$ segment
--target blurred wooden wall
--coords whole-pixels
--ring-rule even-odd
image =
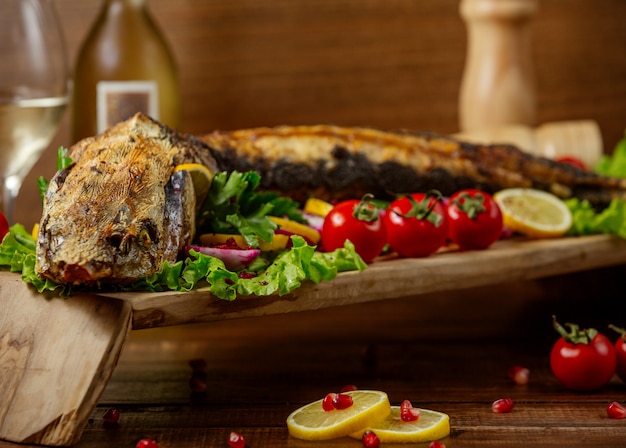
[[[179,64],[183,99],[183,131],[195,133],[264,125],[330,123],[342,125],[363,125],[384,128],[405,128],[450,133],[458,131],[458,96],[466,52],[466,30],[458,12],[459,0],[147,0],[151,11],[172,46]],[[584,118],[596,119],[602,130],[606,151],[610,152],[626,128],[626,39],[624,35],[626,16],[626,0],[539,0],[539,11],[533,22],[534,55],[539,122]],[[55,168],[55,149],[59,144],[70,145],[67,112],[62,130],[24,184],[18,205],[17,220],[29,225],[39,219],[40,206],[35,180],[40,174],[50,178]],[[100,7],[101,0],[54,0],[64,28],[72,65],[79,46]]]

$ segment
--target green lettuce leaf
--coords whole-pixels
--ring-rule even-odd
[[[626,131],[625,136],[618,142],[613,151],[612,155],[603,155],[595,167],[595,171],[600,174],[613,177],[619,177],[623,178],[626,177]]]
[[[259,239],[269,243],[272,239],[277,225],[269,219],[269,216],[286,216],[301,222],[303,218],[297,209],[299,204],[289,198],[281,197],[276,193],[270,192],[257,192],[256,189],[260,182],[260,176],[254,172],[239,172],[235,171],[230,173],[222,172],[216,174],[213,179],[210,191],[201,207],[197,221],[198,233],[241,234],[251,247],[258,247]]]
[[[338,272],[350,270],[364,270],[367,266],[356,252],[353,245],[349,242],[342,248],[329,253],[318,252],[301,237],[294,235],[292,239],[292,249],[282,252],[272,260],[265,260],[257,266],[257,275],[251,278],[243,278],[237,273],[229,271],[221,260],[191,250],[191,257],[171,264],[166,262],[161,270],[150,277],[141,279],[126,287],[117,287],[116,290],[135,291],[190,291],[201,286],[207,286],[212,294],[221,299],[233,300],[239,295],[253,295],[264,296],[276,293],[284,295],[301,286],[302,282],[308,280],[317,283],[334,279]],[[67,296],[82,289],[80,288],[57,284],[47,279],[42,279],[35,273],[35,240],[21,224],[12,226],[0,245],[0,266],[7,268],[12,272],[21,272],[22,281],[32,284],[39,292],[53,291],[62,296]]]
[[[626,239],[626,201],[619,199],[613,199],[607,208],[600,211],[595,210],[588,201],[574,198],[564,201],[572,213],[573,223],[568,233],[570,235],[612,234]]]

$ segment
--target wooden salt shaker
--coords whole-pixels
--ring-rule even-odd
[[[536,117],[531,40],[531,21],[538,7],[537,0],[461,0],[460,13],[466,24],[468,32],[468,47],[459,100],[460,131],[465,132],[491,128],[511,124],[534,125]]]

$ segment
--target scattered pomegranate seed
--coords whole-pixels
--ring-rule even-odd
[[[335,408],[333,404],[336,394],[334,393],[328,393],[324,398],[322,402],[322,406],[324,410],[324,411],[328,412],[334,410]]]
[[[113,425],[117,424],[119,420],[120,414],[119,410],[116,408],[109,408],[103,415],[103,419],[105,424],[109,425]]]
[[[420,411],[416,408],[414,408],[409,400],[404,400],[400,406],[400,417],[402,421],[406,422],[415,421],[419,419],[420,415]]]
[[[367,448],[378,448],[380,445],[380,441],[376,434],[372,431],[370,430],[366,430],[368,431],[365,431],[362,437],[362,442],[364,447]]]
[[[195,375],[195,374],[190,377],[188,384],[190,389],[192,393],[203,393],[207,391],[208,387],[205,378],[201,375]]]
[[[514,383],[520,385],[524,385],[528,384],[529,380],[529,371],[527,368],[520,366],[513,366],[508,370],[507,375]]]
[[[142,439],[137,442],[136,447],[137,448],[158,448],[158,444],[156,440],[152,439]]]
[[[446,448],[446,447],[444,443],[437,440],[435,441],[433,441],[430,443],[428,448]]]
[[[243,448],[246,446],[246,442],[244,437],[242,435],[235,432],[231,432],[229,436],[228,443],[229,447],[234,448]]]
[[[507,413],[512,412],[514,405],[513,399],[507,398],[503,398],[497,400],[492,403],[492,409],[494,413]]]
[[[347,385],[343,386],[340,390],[340,394],[342,392],[354,391],[358,390],[356,386],[349,384],[351,385]]]
[[[615,401],[614,401],[610,403],[609,404],[607,408],[607,414],[609,418],[620,419],[625,418],[626,416],[626,407],[620,403]]]
[[[353,400],[351,396],[346,394],[339,393],[337,394],[336,394],[332,401],[333,406],[337,409],[339,410],[346,409],[353,405]]]

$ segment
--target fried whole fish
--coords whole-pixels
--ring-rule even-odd
[[[389,132],[366,128],[348,128],[332,126],[280,126],[282,127],[248,129],[229,132],[218,131],[200,137],[211,149],[221,170],[259,171],[262,186],[302,200],[312,195],[327,199],[357,198],[368,192],[378,197],[436,189],[446,196],[464,188],[478,188],[491,193],[507,187],[530,187],[548,191],[561,198],[579,197],[599,206],[606,205],[615,197],[626,198],[626,180],[604,177],[550,159],[537,157],[509,145],[474,145],[436,134],[403,131]]]
[[[531,187],[549,191],[562,198],[575,196],[597,204],[607,204],[615,197],[626,198],[626,180],[602,177],[568,165],[533,156],[509,145],[474,145],[428,133],[388,132],[365,128],[347,128],[332,126],[287,126],[212,133],[196,137],[180,134],[142,115],[138,115],[100,135],[83,140],[71,148],[72,165],[56,174],[46,194],[37,245],[37,274],[60,283],[90,285],[130,282],[157,272],[165,261],[175,262],[181,250],[193,238],[195,199],[188,174],[174,169],[180,163],[202,163],[212,171],[257,171],[261,176],[262,186],[301,201],[312,195],[326,199],[356,198],[370,192],[378,197],[436,189],[447,195],[463,188],[478,188],[491,192],[508,187]]]
[[[216,165],[209,150],[198,140],[177,133],[142,115],[138,115],[127,121],[120,123],[101,135],[83,140],[72,147],[69,154],[73,162],[69,167],[56,173],[50,183],[44,201],[44,206],[37,243],[36,268],[38,274],[64,284],[127,283],[158,271],[165,261],[175,261],[181,250],[192,240],[195,223],[195,196],[189,172],[173,170],[180,163],[197,162],[216,170]]]

